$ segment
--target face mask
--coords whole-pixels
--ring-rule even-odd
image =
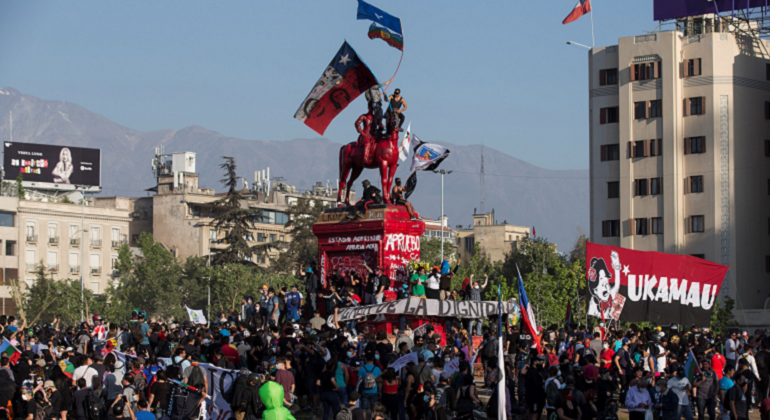
[[[431,401],[430,400],[430,396],[426,395],[424,397],[424,401],[427,402]]]
[[[306,331],[309,332],[313,329],[310,327],[306,327]]]
[[[480,287],[478,286],[473,286],[475,287],[473,288],[478,290]]]
[[[445,363],[448,363],[452,360],[450,358],[444,358]]]
[[[655,386],[655,388],[656,392],[660,392],[660,388],[659,386]]]
[[[603,348],[606,349],[610,348],[609,347],[609,345],[607,344],[603,344]]]
[[[379,354],[375,354],[375,360],[379,360],[380,358]]]
[[[354,354],[353,352],[347,352],[347,356],[350,358],[352,358]]]
[[[562,373],[560,369],[557,373],[557,376],[562,376]]]
[[[428,367],[432,367],[433,365],[433,363],[432,362],[428,362],[427,365]]]

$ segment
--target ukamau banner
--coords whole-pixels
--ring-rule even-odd
[[[729,267],[691,256],[630,250],[624,248],[587,243],[586,267],[588,314],[597,318],[614,319],[629,322],[651,321],[660,324],[676,323],[683,324],[695,324],[701,327],[709,325],[712,308]]]

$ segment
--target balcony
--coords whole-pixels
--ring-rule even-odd
[[[90,267],[90,271],[91,275],[101,275],[102,270],[101,267]]]
[[[117,269],[113,268],[112,271],[112,277],[116,277],[114,278],[120,277],[120,271]]]
[[[116,249],[121,247],[122,245],[126,243],[126,241],[124,240],[112,240],[111,243],[111,247]]]
[[[58,273],[59,269],[59,265],[57,264],[48,264],[47,267],[49,271],[54,273]]]
[[[49,235],[48,240],[48,244],[51,245],[58,245],[59,243],[59,237],[50,237]]]
[[[31,243],[36,243],[37,241],[37,235],[29,235],[29,233],[26,237],[26,242]]]
[[[32,263],[27,263],[26,266],[26,270],[29,272],[34,272],[36,267],[36,264]]]
[[[91,248],[100,248],[102,245],[102,240],[100,239],[91,239],[90,244]]]
[[[79,274],[80,272],[80,266],[69,266],[69,273],[72,274]]]
[[[70,238],[70,245],[73,246],[79,246],[80,244],[80,238]]]

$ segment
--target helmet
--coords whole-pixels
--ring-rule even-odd
[[[262,382],[260,374],[254,373],[248,377],[248,381],[251,382],[252,382],[256,385],[261,384]]]
[[[104,319],[98,314],[94,314],[93,317],[93,321],[101,321]]]

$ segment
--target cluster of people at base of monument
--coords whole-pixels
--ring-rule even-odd
[[[347,215],[347,219],[363,218],[369,206],[384,203],[381,190],[371,184],[367,179],[361,182],[364,189],[361,196],[354,206],[353,212]],[[390,197],[395,205],[404,205],[412,221],[418,219],[412,203],[406,200],[406,189],[402,185],[401,178],[396,178],[394,186]]]
[[[211,400],[210,395],[219,392],[236,420],[264,418],[286,420],[304,409],[320,419],[440,420],[471,416],[483,409],[490,418],[497,417],[498,376],[505,371],[505,409],[507,418],[577,420],[618,418],[618,408],[625,406],[631,420],[695,418],[714,420],[718,412],[724,420],[748,419],[750,411],[761,403],[764,419],[770,400],[766,400],[770,375],[770,339],[763,331],[747,332],[730,331],[726,336],[693,327],[687,332],[675,325],[665,328],[605,328],[603,323],[591,330],[575,326],[540,328],[538,337],[545,353],[538,354],[534,338],[510,324],[499,338],[495,327],[483,327],[483,338],[477,347],[460,322],[455,320],[447,334],[440,335],[429,325],[422,335],[413,335],[411,329],[395,330],[395,338],[364,325],[356,335],[343,326],[335,331],[321,316],[276,324],[259,316],[221,315],[209,327],[183,322],[150,322],[137,310],[127,322],[108,323],[96,314],[92,322],[64,328],[59,321],[30,328],[11,317],[0,316],[3,344],[0,360],[0,419],[22,418],[27,420],[62,419],[197,419]],[[205,370],[206,364],[233,371],[231,385],[215,388]],[[504,366],[498,366],[500,339],[504,350]],[[492,393],[489,402],[482,404],[479,394]],[[399,367],[398,360],[408,356],[415,359]],[[273,410],[285,410],[278,418]]]

